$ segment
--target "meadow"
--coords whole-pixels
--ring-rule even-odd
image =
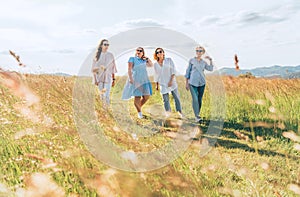
[[[227,77],[220,78],[225,90],[224,124],[219,136],[211,136],[207,131],[212,119],[212,102],[213,76],[207,77],[208,85],[205,92],[201,114],[204,119],[200,124],[193,123],[190,93],[184,89],[184,80],[182,76],[177,77],[185,119],[180,120],[176,117],[168,122],[155,115],[156,110],[161,111],[163,103],[160,94],[156,90],[144,109],[146,120],[137,120],[132,101],[126,102],[127,112],[117,107],[125,79],[119,77],[112,91],[112,107],[108,110],[104,109],[99,99],[97,88],[88,82],[88,86],[95,94],[94,98],[95,104],[94,108],[97,119],[106,136],[114,143],[125,149],[136,152],[155,150],[175,139],[179,128],[185,122],[197,129],[198,134],[189,140],[190,146],[180,156],[164,167],[146,172],[127,172],[113,168],[98,160],[89,150],[80,137],[74,119],[73,94],[76,77],[65,77],[45,75],[6,75],[2,73],[0,79],[0,196],[267,196],[296,196],[300,194],[300,80]],[[122,128],[128,119],[133,122],[130,126],[140,126],[144,129],[154,130],[150,137],[136,138]],[[202,149],[210,149],[206,155],[199,154]]]

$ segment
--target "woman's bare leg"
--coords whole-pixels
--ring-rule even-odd
[[[142,96],[141,103],[141,107],[145,104],[150,97],[149,95],[144,95],[146,96]]]
[[[134,104],[136,108],[137,112],[141,112],[141,97],[137,96],[135,96],[134,100]]]

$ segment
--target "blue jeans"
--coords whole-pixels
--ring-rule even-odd
[[[99,82],[98,86],[100,93],[100,99],[105,105],[109,106],[110,104],[110,97],[111,83],[107,83]]]
[[[202,102],[202,98],[204,93],[205,87],[205,85],[197,87],[192,85],[190,85],[190,90],[192,97],[192,105],[195,117],[198,118],[200,118],[200,113]]]
[[[182,111],[181,106],[180,99],[178,91],[178,89],[177,88],[172,91],[171,92],[172,95],[174,99],[175,103],[176,111],[180,112],[181,113]],[[164,107],[166,111],[170,112],[171,110],[169,98],[169,93],[167,93],[162,95],[164,104]]]

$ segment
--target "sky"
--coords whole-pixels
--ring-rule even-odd
[[[80,68],[88,55],[94,51],[100,39],[112,37],[125,31],[143,27],[161,27],[179,32],[189,37],[205,47],[210,56],[214,59],[217,68],[228,67],[234,67],[233,57],[236,53],[240,60],[240,67],[246,69],[273,65],[292,66],[300,65],[300,35],[299,31],[300,23],[300,0],[245,0],[241,1],[231,0],[222,1],[218,0],[211,0],[207,1],[201,0],[146,0],[142,1],[134,0],[121,1],[117,0],[104,1],[100,0],[26,0],[22,1],[16,0],[5,1],[0,0],[0,67],[3,69],[37,73],[49,73],[62,72],[74,75],[78,74]],[[135,52],[125,53],[125,57],[120,57],[117,62],[121,75],[126,69],[126,59]],[[21,69],[13,58],[8,54],[8,49],[16,52],[27,67]],[[179,58],[177,62],[180,72],[185,68],[184,61]],[[155,39],[156,35],[148,39]]]

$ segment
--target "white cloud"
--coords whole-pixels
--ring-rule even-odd
[[[83,29],[82,33],[85,34],[95,34],[100,33],[95,29],[90,29],[92,28],[88,29]]]
[[[300,40],[286,40],[288,41],[283,41],[275,42],[271,45],[273,46],[277,46],[280,47],[281,46],[294,45],[298,44],[299,46]]]
[[[239,12],[235,14],[227,14],[220,16],[212,15],[203,17],[198,20],[192,21],[184,21],[183,25],[193,26],[195,26],[194,25],[203,27],[208,26],[208,27],[212,26],[216,27],[233,26],[239,27],[240,26],[253,26],[263,24],[272,24],[279,23],[285,21],[289,19],[288,16],[282,16],[269,13],[253,11],[244,10]]]
[[[0,8],[0,14],[1,26],[0,31],[1,35],[0,39],[1,47],[15,47],[15,45],[22,46],[27,49],[40,47],[49,49],[54,48],[58,45],[62,45],[67,43],[67,40],[71,39],[76,40],[84,38],[93,35],[98,32],[91,28],[83,28],[80,24],[76,23],[76,18],[80,16],[84,12],[82,6],[71,1],[67,1],[62,3],[58,1],[45,1],[41,2],[37,1],[23,1],[13,0],[7,2],[2,6]],[[58,41],[58,43],[54,43],[53,41]]]
[[[2,50],[4,51],[0,51],[0,55],[9,55],[9,51],[7,50]]]
[[[253,25],[269,23],[276,23],[284,21],[289,19],[285,16],[273,15],[273,14],[261,12],[262,13],[250,11],[244,11],[239,13],[234,18],[238,24],[243,25]]]
[[[213,15],[209,15],[211,16],[205,16],[199,20],[199,23],[204,24],[210,24],[215,22],[219,22],[221,19],[220,17]]]
[[[143,19],[127,20],[109,27],[106,27],[102,28],[102,32],[106,35],[110,35],[111,36],[118,33],[132,29],[136,28],[147,27],[163,27],[164,25],[164,24],[153,19],[147,18],[141,18]]]
[[[55,50],[54,50],[49,51],[53,53],[64,54],[71,54],[75,53],[75,51],[70,49],[57,49]]]
[[[142,19],[132,20],[124,21],[123,24],[125,26],[134,28],[141,27],[160,27],[164,25],[154,20],[149,18],[144,18],[146,19]]]
[[[232,54],[237,52],[245,63],[252,66],[258,66],[264,64],[277,64],[282,55],[274,46],[279,46],[285,50],[287,56],[284,61],[300,61],[296,53],[299,49],[299,37],[297,28],[300,24],[300,5],[299,0],[292,0],[240,1],[230,0],[222,2],[218,0],[203,1],[167,0],[163,2],[155,1],[151,6],[149,2],[137,5],[137,1],[133,3],[122,2],[117,9],[113,3],[100,1],[86,2],[82,0],[74,1],[69,0],[61,2],[56,0],[42,2],[34,0],[23,1],[19,0],[6,1],[0,8],[0,43],[1,65],[11,66],[10,57],[6,56],[8,48],[19,52],[27,65],[45,65],[45,69],[51,69],[58,65],[63,65],[62,68],[76,72],[74,66],[79,64],[91,49],[95,48],[99,39],[108,38],[120,32],[142,27],[165,27],[185,34],[206,47],[210,53],[215,56],[217,61],[224,67],[232,64]],[[258,60],[251,55],[257,51],[264,57]],[[129,12],[129,8],[140,9],[135,12]],[[140,8],[146,8],[152,11],[146,12]],[[99,11],[104,7],[104,14]],[[160,3],[156,9],[155,3]]]
[[[25,22],[29,22],[33,25],[35,25],[38,27],[53,27],[58,25],[62,23],[64,19],[72,18],[74,16],[82,12],[82,8],[78,5],[67,2],[61,3],[53,3],[50,1],[39,2],[37,1],[21,1],[11,0],[13,1],[8,1],[0,7],[0,18],[8,22],[13,19]]]
[[[0,30],[1,38],[0,36],[1,45],[2,46],[0,46],[2,50],[7,50],[11,48],[25,49],[26,48],[32,48],[49,44],[49,40],[42,34],[39,32],[32,31],[29,29],[9,28],[1,28]]]
[[[216,7],[215,6],[216,10],[205,10],[206,6],[199,1],[195,2],[191,5],[186,4],[185,6],[182,5],[183,1],[177,0],[177,4],[173,5],[175,10],[179,10],[181,5],[183,8],[179,11],[182,12],[178,15],[184,16],[185,20],[179,21],[181,25],[188,26],[205,28],[206,27],[219,27],[224,28],[224,26],[234,26],[232,27],[249,26],[264,25],[275,24],[290,20],[300,11],[300,5],[299,1],[294,1],[287,3],[285,2],[278,4],[275,3],[268,6],[262,6],[258,10],[256,6],[254,9],[249,6],[246,6],[247,2],[246,1],[244,6],[240,5],[244,3],[244,1],[241,3],[233,3],[238,5],[233,9],[230,3],[225,4],[223,12],[218,12],[216,9],[222,7],[222,5]],[[198,12],[194,12],[198,9]],[[255,2],[252,3],[255,4]]]

